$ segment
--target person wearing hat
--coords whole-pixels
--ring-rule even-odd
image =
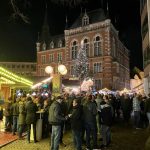
[[[56,102],[55,100],[51,105],[49,109],[49,122],[52,126],[51,141],[51,145],[50,150],[58,150],[59,148],[60,141],[61,131],[61,127],[62,121],[64,121],[68,119],[66,118],[62,115],[61,106],[61,104],[63,100],[61,96],[59,96],[56,98]]]

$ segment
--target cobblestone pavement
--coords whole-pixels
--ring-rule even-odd
[[[36,143],[33,143],[31,140],[31,143],[27,143],[27,139],[21,140],[17,140],[11,143],[6,145],[7,146],[2,147],[1,150],[49,150],[50,144],[49,145],[50,139],[51,138],[45,138],[47,139],[42,139],[42,140]],[[65,134],[64,143],[68,146],[64,147],[60,146],[60,150],[74,150],[74,149],[72,141],[71,133],[67,133]]]
[[[106,149],[104,150],[144,150],[145,143],[147,139],[150,134],[146,129],[142,129],[138,130],[134,129],[130,126],[127,127],[122,125],[121,126],[117,124],[113,127],[112,128],[112,142],[110,146]],[[48,139],[44,139],[39,142],[35,143],[32,143],[28,144],[26,139],[24,140],[17,140],[1,148],[1,150],[49,150],[49,145],[50,138],[46,138]],[[68,146],[64,147],[60,146],[60,150],[74,150],[74,146],[73,145],[71,132],[68,132],[67,134],[66,132],[63,139],[64,143]],[[101,142],[102,141],[98,141],[99,146]],[[85,147],[83,147],[83,150],[85,150]]]

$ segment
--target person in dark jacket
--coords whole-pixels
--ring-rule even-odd
[[[71,119],[71,126],[73,137],[74,144],[76,148],[76,150],[82,150],[82,106],[80,105],[80,101],[78,99],[74,99],[73,102],[73,109],[72,114],[69,114],[69,116]]]
[[[59,148],[60,141],[61,131],[61,127],[62,121],[64,121],[67,119],[62,115],[61,104],[63,100],[61,96],[58,96],[56,100],[57,101],[54,101],[51,105],[49,109],[49,122],[52,126],[51,141],[51,145],[50,149],[53,150],[58,150]]]
[[[105,101],[101,102],[101,114],[100,112],[101,120],[101,130],[103,142],[102,143],[101,148],[106,147],[110,144],[111,140],[111,133],[110,128],[112,123],[113,117],[113,111],[109,103],[108,97],[106,96],[104,96],[104,100]]]
[[[97,149],[97,126],[96,122],[97,108],[96,103],[93,101],[92,96],[93,95],[89,95],[86,100],[86,101],[83,105],[83,109],[84,123],[86,134],[86,143],[87,149],[91,149],[90,139],[92,138],[90,138],[92,135],[93,145],[93,149]]]
[[[147,116],[149,123],[149,129],[150,127],[150,92],[148,95],[148,99],[147,97],[145,104],[145,108],[144,111]]]
[[[11,113],[12,100],[10,96],[8,99],[9,100],[5,102],[4,107],[4,112],[3,113],[5,117],[5,131],[11,131],[12,121],[12,120],[11,116],[12,118]]]
[[[21,98],[19,102],[19,109],[18,124],[18,135],[20,140],[24,138],[22,136],[23,132],[23,131],[25,127],[26,112],[25,107],[25,99],[23,98]]]
[[[34,143],[38,142],[36,140],[36,113],[38,110],[37,106],[34,102],[33,104],[33,101],[31,97],[27,97],[27,101],[25,109],[26,109],[26,117],[27,131],[27,139],[29,144],[30,142],[30,138],[31,124],[33,124],[33,128],[34,142]]]
[[[13,115],[13,120],[12,133],[13,135],[17,134],[14,132],[18,132],[18,122],[19,108],[19,102],[18,104],[19,100],[19,97],[17,100],[15,97],[14,102],[11,107],[12,117]]]
[[[43,138],[47,138],[50,132],[50,128],[49,124],[48,119],[49,108],[50,106],[47,99],[45,100],[44,101],[43,111],[44,109],[43,118],[42,132],[42,136]]]

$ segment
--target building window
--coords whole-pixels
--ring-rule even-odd
[[[62,47],[62,43],[61,39],[58,43],[58,47],[61,48]]]
[[[95,89],[98,90],[102,89],[102,79],[97,79],[99,80],[95,80]]]
[[[70,72],[70,76],[71,74],[72,76],[76,74],[75,73],[74,66],[71,66]]]
[[[61,52],[57,54],[57,58],[58,62],[61,62],[62,60],[62,53]]]
[[[119,73],[119,63],[117,63],[116,68],[116,73]]]
[[[102,63],[94,63],[94,73],[97,73],[102,72]]]
[[[115,38],[113,36],[112,43],[112,56],[115,57],[116,57],[116,47]]]
[[[44,76],[45,75],[45,71],[42,67],[40,70],[40,76]]]
[[[43,51],[47,50],[46,49],[46,43],[44,42],[42,46]]]
[[[89,24],[89,18],[86,13],[85,14],[82,19],[82,26],[85,26]]]
[[[42,55],[41,58],[41,62],[42,64],[46,64],[46,55]]]
[[[77,50],[78,48],[77,41],[73,41],[75,42],[72,42],[71,53],[72,59],[76,59],[77,57]]]
[[[142,34],[143,40],[148,32],[148,15],[146,15],[144,19],[144,21],[142,27]]]
[[[83,44],[84,44],[83,47],[85,49],[87,57],[89,57],[89,40],[88,39],[84,39]]]
[[[150,64],[150,50],[149,45],[144,51],[144,66],[147,66],[145,65]]]
[[[53,40],[50,44],[50,48],[53,49],[54,48],[54,44]]]
[[[100,36],[96,36],[94,39],[94,56],[101,56],[102,55],[101,42]]]
[[[54,54],[49,54],[49,63],[54,62]]]
[[[143,10],[145,5],[147,5],[147,0],[140,0],[140,8],[141,14]]]

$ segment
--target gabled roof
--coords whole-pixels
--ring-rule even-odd
[[[65,41],[64,34],[62,34],[53,36],[49,39],[49,43],[51,43],[53,40],[54,44],[54,48],[58,48],[58,45],[59,41],[62,41],[62,47],[65,47]]]
[[[105,16],[104,10],[100,8],[101,9],[92,10],[94,11],[87,12],[87,14],[89,18],[89,24],[91,24],[102,21],[106,19],[107,19],[106,14]],[[78,28],[76,27],[81,27],[82,25],[82,17],[84,16],[84,12],[83,14],[80,14],[80,15],[69,29]]]

